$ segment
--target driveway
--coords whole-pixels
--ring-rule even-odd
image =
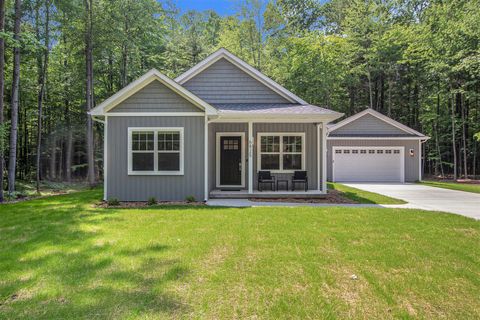
[[[391,197],[404,200],[409,203],[405,207],[446,212],[462,215],[476,219],[480,219],[480,194],[466,192],[432,187],[419,184],[402,184],[368,183],[344,183],[345,185],[364,190],[377,193]]]

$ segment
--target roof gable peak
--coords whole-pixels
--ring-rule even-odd
[[[132,82],[94,108],[88,114],[96,116],[103,115],[116,106],[154,81],[158,81],[174,92],[186,99],[196,106],[203,110],[208,114],[217,114],[217,110],[209,104],[198,97],[156,69],[151,69],[143,75]]]
[[[368,108],[343,120],[333,125],[329,128],[329,132],[332,132],[340,128],[361,118],[366,115],[370,115],[407,133],[413,135],[420,137],[425,137],[425,135],[405,125],[404,125],[397,121],[371,108]]]
[[[203,71],[216,62],[223,58],[232,64],[275,92],[293,103],[296,103],[304,105],[309,104],[285,88],[250,65],[226,49],[225,48],[221,48],[216,51],[194,66],[176,78],[175,81],[182,85]]]

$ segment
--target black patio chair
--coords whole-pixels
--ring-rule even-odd
[[[292,191],[295,191],[295,185],[299,183],[303,183],[304,185],[304,190],[307,191],[308,191],[308,182],[307,171],[294,171],[294,174],[292,180]]]
[[[263,191],[262,186],[262,184],[270,184],[270,187],[272,191],[275,191],[275,177],[272,176],[270,171],[259,171],[258,174],[258,189],[259,191]]]

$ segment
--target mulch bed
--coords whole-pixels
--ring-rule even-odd
[[[249,198],[250,201],[257,202],[276,202],[299,203],[317,203],[338,204],[354,204],[359,203],[347,198],[342,196],[342,192],[335,190],[329,190],[327,195],[322,198]]]
[[[177,201],[159,201],[154,205],[150,205],[146,202],[134,201],[130,201],[120,202],[119,205],[110,205],[105,201],[103,201],[98,203],[94,204],[94,207],[99,208],[147,208],[151,207],[153,208],[159,206],[203,206],[206,204],[203,202],[197,202]]]

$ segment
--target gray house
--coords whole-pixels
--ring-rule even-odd
[[[156,70],[151,70],[90,111],[91,117],[105,124],[104,157],[105,166],[104,199],[117,198],[124,201],[139,201],[154,197],[160,200],[182,200],[189,196],[206,200],[211,197],[317,197],[325,194],[327,177],[336,181],[409,181],[420,180],[421,143],[428,138],[370,109],[328,128],[327,124],[340,118],[343,114],[324,108],[311,105],[226,50],[220,49],[174,80],[167,77]],[[266,191],[258,191],[259,171],[268,171],[275,179],[276,185]],[[292,190],[292,175],[300,170],[308,177],[308,190]],[[370,160],[385,163],[398,160],[398,165],[403,165],[400,178],[389,170],[398,170],[397,166],[382,164],[377,172],[369,166]],[[352,155],[368,157],[369,161],[358,161]],[[359,175],[357,171],[366,171],[370,174]],[[355,165],[347,166],[348,161],[353,161]]]

